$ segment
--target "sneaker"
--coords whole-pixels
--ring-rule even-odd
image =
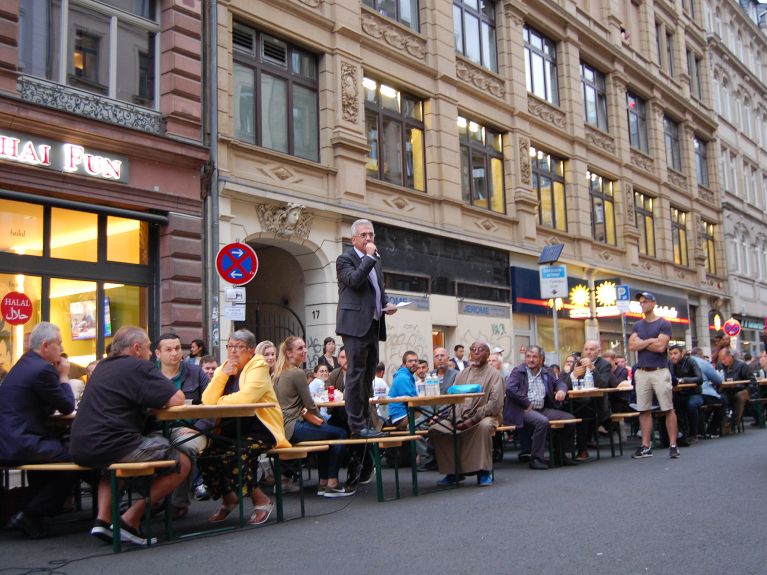
[[[493,483],[493,474],[489,471],[481,471],[479,474],[479,480],[478,482],[479,486],[491,486]]]
[[[321,497],[325,495],[326,491],[326,486],[318,486],[317,492],[317,496],[319,496]]]
[[[358,484],[364,484],[362,485],[371,483],[373,475],[374,470],[372,466],[368,467],[369,466],[363,466],[359,476]]]
[[[456,476],[453,474],[448,474],[441,479],[437,481],[437,486],[448,486],[452,485],[456,483]],[[457,482],[463,481],[466,478],[462,475],[458,475]]]
[[[283,479],[282,484],[282,492],[283,494],[300,492],[300,487],[297,482],[291,481],[292,480]],[[276,486],[274,486],[273,491],[276,495]]]
[[[680,452],[677,446],[671,446],[669,449],[669,457],[672,458],[679,458],[680,456]]]
[[[653,456],[652,449],[651,447],[640,446],[636,450],[632,455],[632,459],[635,459],[651,457]]]
[[[200,501],[210,500],[210,494],[207,488],[204,484],[200,484],[195,488],[194,495],[195,500]]]
[[[575,458],[577,462],[578,461],[584,462],[589,460],[589,452],[586,450],[579,450]]]
[[[335,487],[325,487],[324,497],[329,498],[347,497],[355,494],[355,490],[349,488],[344,486],[339,485]]]
[[[90,535],[97,538],[106,543],[111,544],[113,539],[113,535],[112,528],[111,524],[99,519],[96,519],[90,532]]]
[[[141,534],[139,530],[135,529],[122,520],[120,522],[120,537],[122,542],[127,543],[131,543],[138,546],[145,546],[149,544],[153,545],[157,543],[157,538],[152,538],[150,542]]]

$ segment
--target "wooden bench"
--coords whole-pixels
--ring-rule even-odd
[[[767,397],[762,398],[757,398],[749,399],[749,403],[753,403],[756,419],[756,420],[760,428],[766,428],[764,409],[763,405],[767,402]]]
[[[376,479],[376,487],[377,499],[380,503],[384,500],[382,478],[380,449],[385,448],[396,448],[400,447],[405,443],[419,439],[420,435],[392,435],[376,438],[352,438],[332,440],[324,440],[306,441],[298,443],[293,446],[298,448],[310,446],[353,445],[370,445],[372,449],[372,453]],[[395,460],[395,476],[396,498],[400,499],[399,474],[399,470]],[[411,461],[411,465],[415,465],[415,461]]]
[[[549,432],[547,436],[549,443],[549,455],[552,465],[556,466],[562,457],[564,457],[564,446],[560,445],[555,454],[553,438]],[[549,430],[560,430],[569,425],[574,425],[582,422],[583,418],[568,418],[570,419],[549,420]],[[574,452],[575,447],[573,444],[572,448]]]
[[[269,457],[273,467],[273,476],[276,478],[282,478],[282,473],[281,462],[286,461],[302,461],[308,457],[311,453],[323,452],[329,450],[329,445],[304,445],[281,448],[276,448],[268,450],[266,454]],[[283,501],[282,480],[275,480],[275,494],[277,509],[277,521],[282,522],[284,517],[283,508]],[[303,485],[303,474],[299,465],[298,475],[300,492],[300,498],[301,518],[305,517],[305,503]]]
[[[611,454],[614,459],[615,455],[615,448],[613,435],[613,431],[617,431],[618,435],[620,456],[623,456],[624,452],[623,445],[623,439],[620,427],[621,423],[628,419],[634,419],[639,417],[639,412],[620,412],[611,414],[610,418],[613,428],[610,433],[610,442]]]
[[[167,469],[175,467],[178,463],[174,460],[157,460],[159,461],[136,462],[128,462],[114,463],[105,470],[109,472],[111,493],[111,513],[114,523],[116,518],[120,518],[119,507],[120,500],[118,480],[139,477],[145,477],[154,475],[158,469]],[[24,464],[12,467],[3,467],[4,470],[17,470],[27,472],[95,472],[94,468],[83,466],[69,462],[47,463]],[[146,496],[145,521],[145,528],[148,547],[152,544],[152,540],[149,521],[151,506],[151,502],[148,492]],[[122,551],[122,543],[119,531],[112,538],[112,546],[113,552],[118,553]],[[172,515],[166,508],[166,531],[170,532],[168,522],[172,520]]]

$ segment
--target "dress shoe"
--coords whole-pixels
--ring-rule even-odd
[[[365,428],[351,433],[351,438],[370,439],[375,439],[388,436],[388,433],[378,431],[372,428]]]
[[[586,450],[579,450],[575,458],[578,461],[588,461],[589,457],[590,457],[588,451]]]
[[[531,455],[529,452],[527,453],[522,452],[524,453],[519,453],[518,458],[518,462],[522,463],[531,461]]]
[[[563,456],[562,461],[563,466],[577,466],[578,462],[569,457],[565,456]]]
[[[12,518],[9,525],[14,529],[22,533],[32,539],[40,539],[46,537],[47,533],[43,527],[41,518],[37,517],[23,511],[20,511]]]
[[[422,464],[417,467],[417,471],[419,472],[423,472],[436,471],[438,468],[436,463],[434,462],[429,462],[431,463]]]
[[[537,458],[531,458],[529,464],[530,469],[539,470],[545,470],[549,468],[547,464],[543,461]]]

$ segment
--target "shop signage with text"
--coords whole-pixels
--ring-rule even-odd
[[[0,131],[0,159],[62,172],[127,183],[128,179],[128,159],[122,156],[95,151],[73,143],[57,142],[5,131]]]
[[[32,316],[33,310],[33,305],[29,297],[22,293],[13,291],[5,294],[0,302],[0,313],[2,313],[2,318],[8,323],[12,325],[22,325],[27,323]]]

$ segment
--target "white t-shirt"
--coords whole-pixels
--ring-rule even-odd
[[[383,378],[375,377],[373,381],[373,397],[375,398],[388,397],[389,386]],[[377,410],[378,415],[383,419],[388,419],[388,405],[382,404],[383,405],[378,405]]]

